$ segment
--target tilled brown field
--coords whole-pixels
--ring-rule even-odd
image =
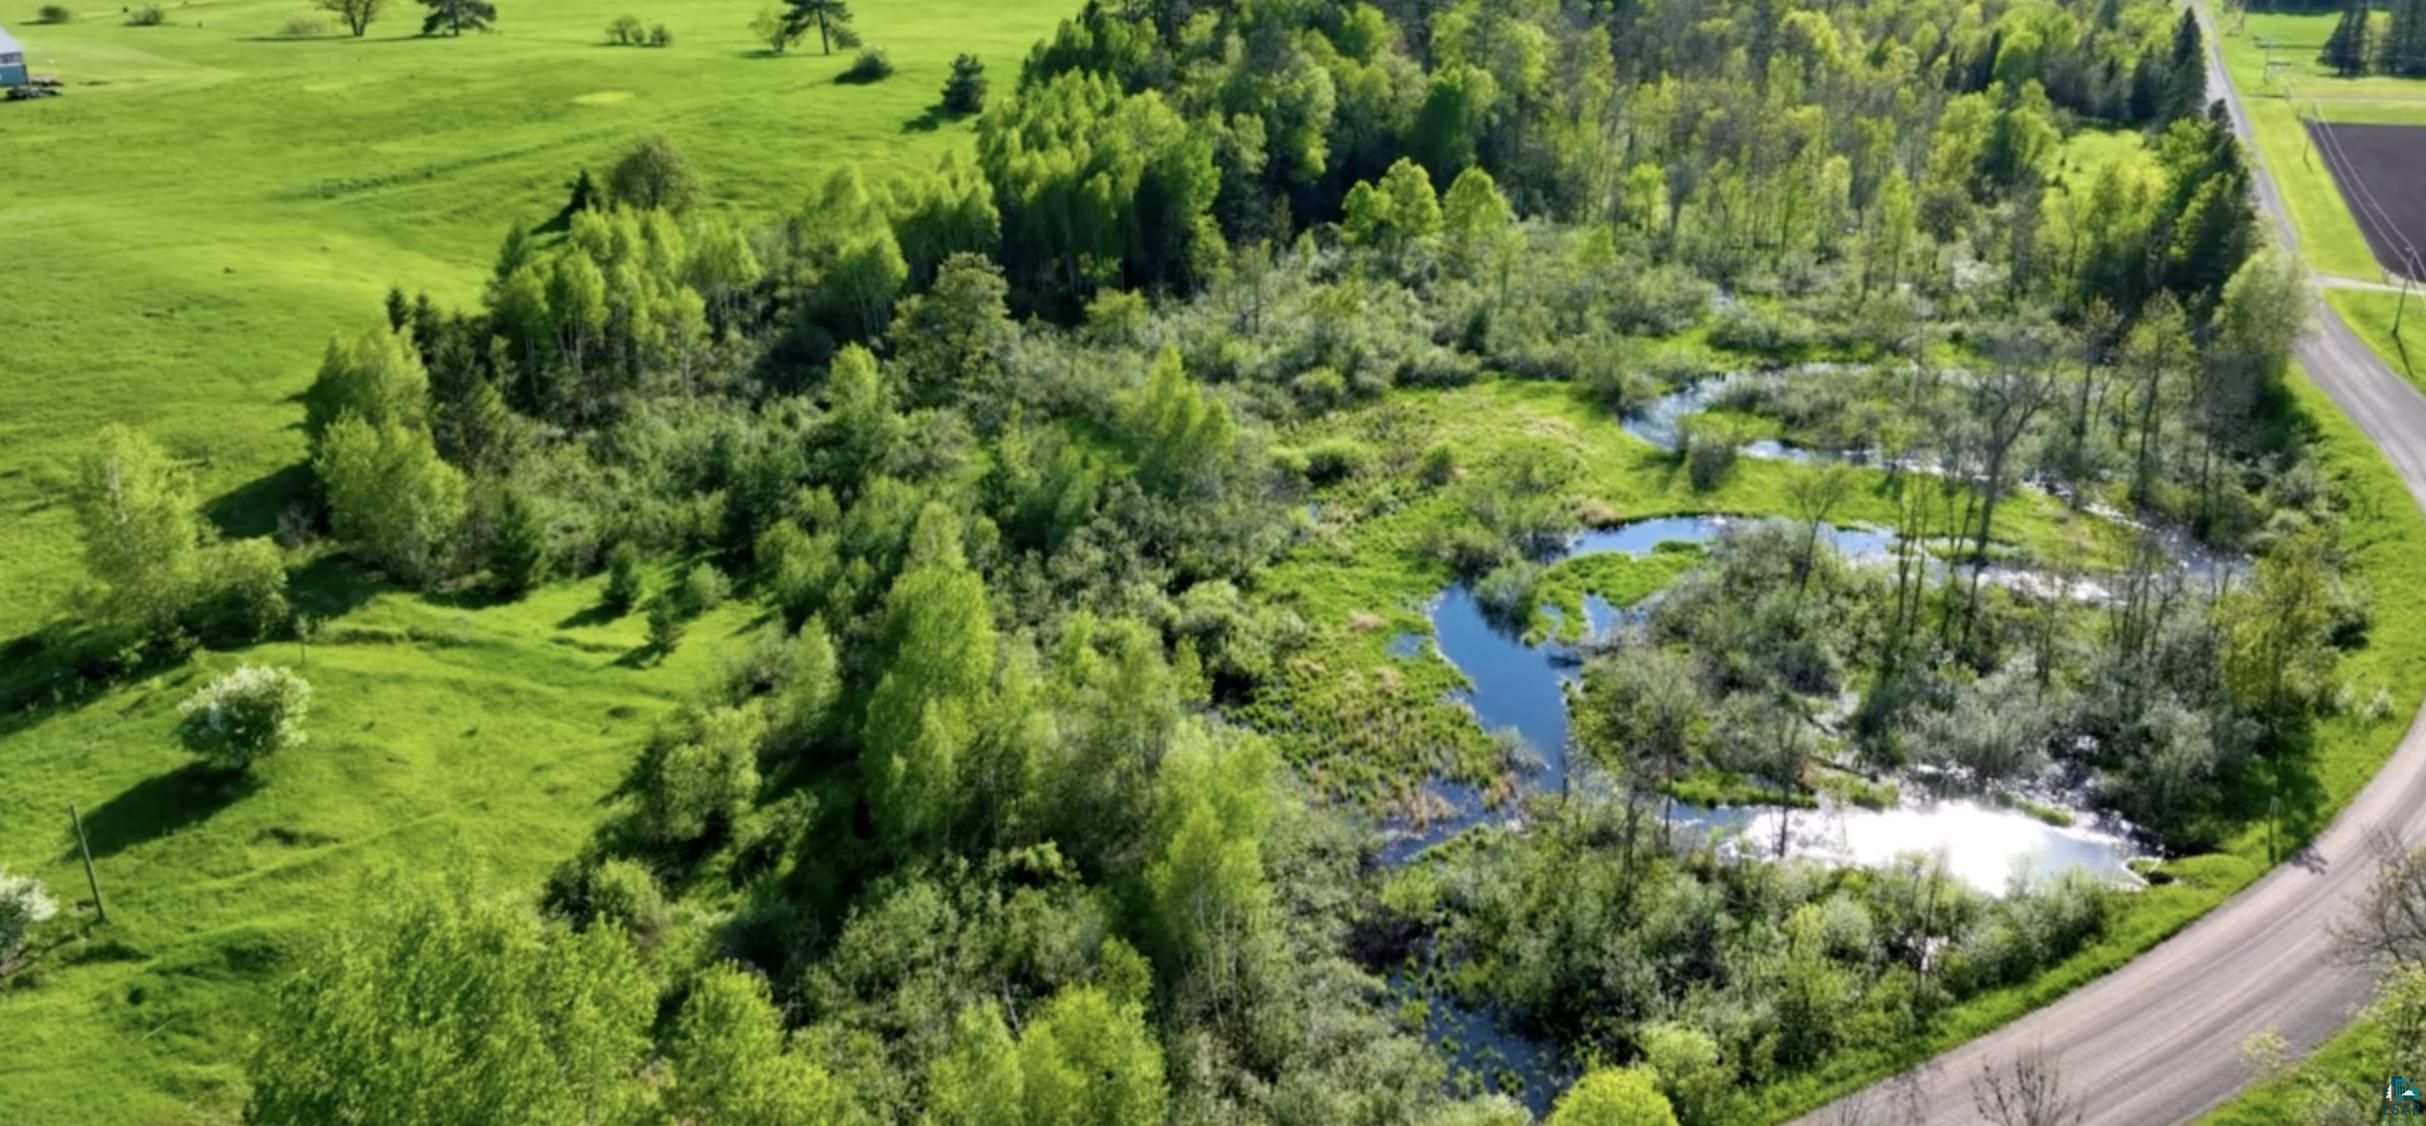
[[[2338,124],[2311,122],[2307,126],[2318,151],[2323,154],[2341,192],[2378,262],[2391,275],[2419,278],[2426,273],[2426,126]]]

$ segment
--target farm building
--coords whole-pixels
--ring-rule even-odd
[[[0,88],[24,86],[28,83],[28,72],[23,48],[7,31],[5,27],[0,27]]]

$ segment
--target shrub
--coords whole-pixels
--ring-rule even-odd
[[[1818,330],[1809,318],[1795,311],[1749,301],[1737,301],[1722,311],[1709,333],[1709,341],[1717,346],[1779,358],[1797,355],[1815,344]]]
[[[303,726],[309,708],[310,686],[304,678],[283,668],[246,665],[209,683],[181,704],[178,736],[185,749],[222,770],[243,770],[258,759],[305,741]]]
[[[1448,484],[1457,475],[1457,459],[1454,447],[1445,442],[1435,442],[1424,451],[1418,471],[1420,478],[1425,484],[1436,487]]]
[[[128,9],[125,21],[128,26],[145,27],[159,26],[165,23],[165,13],[158,4],[147,4]]]
[[[607,176],[608,191],[614,200],[637,209],[659,208],[680,214],[698,201],[702,191],[701,180],[678,148],[664,136],[645,137],[613,165]]]
[[[648,46],[655,48],[670,47],[673,41],[673,35],[668,26],[660,22],[651,28],[648,35]]]
[[[289,38],[316,38],[326,34],[328,25],[323,20],[307,15],[297,15],[289,18],[280,31],[281,36]]]
[[[1556,1100],[1544,1126],[1674,1126],[1677,1120],[1667,1099],[1658,1092],[1656,1078],[1646,1069],[1635,1067],[1622,1069],[1604,1068],[1590,1072]]]
[[[616,17],[607,27],[605,33],[610,44],[624,46],[641,46],[647,38],[643,23],[638,17],[627,14]]]
[[[0,974],[12,969],[26,944],[33,927],[56,915],[56,905],[38,879],[28,876],[14,876],[0,870]]]
[[[639,550],[630,541],[619,541],[609,552],[607,562],[607,579],[603,593],[603,601],[607,607],[619,613],[626,611],[639,603],[645,594],[645,580]]]
[[[1540,568],[1535,564],[1519,561],[1499,565],[1483,576],[1475,585],[1474,595],[1486,615],[1502,622],[1521,625],[1530,618],[1536,602]]]
[[[672,652],[679,644],[685,629],[684,619],[673,599],[662,594],[650,603],[647,618],[649,648],[661,656]]]
[[[640,818],[643,829],[657,842],[669,845],[685,844],[729,827],[748,810],[760,782],[756,765],[759,741],[766,731],[755,710],[719,708],[687,715],[653,737],[637,770]]]
[[[1371,465],[1374,459],[1372,450],[1355,439],[1334,436],[1316,443],[1306,451],[1306,475],[1309,481],[1318,484],[1333,482],[1358,475]]]
[[[263,536],[216,545],[203,553],[200,580],[189,619],[198,634],[215,642],[246,643],[262,640],[280,629],[289,619],[289,607],[285,594],[287,576],[283,556],[273,542]]]
[[[73,15],[71,10],[64,5],[48,4],[41,7],[34,22],[41,24],[63,24],[71,22]]]
[[[1682,452],[1693,489],[1704,491],[1716,488],[1734,464],[1738,454],[1737,436],[1727,427],[1708,424],[1683,427]]]
[[[962,53],[955,58],[950,74],[943,89],[941,103],[946,113],[969,114],[982,110],[987,92],[987,84],[982,63],[972,54]]]
[[[880,81],[894,74],[894,67],[885,51],[880,48],[868,48],[859,53],[848,68],[838,77],[837,81],[852,84],[866,84]]]
[[[1589,399],[1621,414],[1639,408],[1656,396],[1657,388],[1652,379],[1642,370],[1637,353],[1619,338],[1580,349],[1573,362],[1572,379],[1577,388]]]
[[[707,612],[722,604],[729,592],[729,585],[724,575],[709,563],[701,562],[687,572],[679,589],[679,609],[687,616],[696,616]]]
[[[628,858],[608,859],[588,874],[586,893],[587,918],[591,922],[611,922],[621,926],[644,948],[655,946],[670,928],[671,917],[656,880],[644,866]]]
[[[1347,399],[1349,392],[1346,380],[1334,369],[1327,367],[1317,367],[1300,374],[1291,382],[1290,391],[1301,408],[1310,414],[1318,415],[1329,411],[1340,405]]]

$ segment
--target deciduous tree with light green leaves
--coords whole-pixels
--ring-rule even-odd
[[[312,952],[280,989],[248,1075],[252,1088],[244,1117],[251,1123],[304,1126],[341,1122],[440,1123],[616,1121],[639,1110],[657,992],[626,938],[613,926],[574,932],[541,924],[522,908],[477,899],[462,888],[443,896],[410,891],[363,897],[371,912]]]
[[[438,458],[427,431],[394,422],[375,425],[349,414],[329,428],[314,466],[328,499],[334,533],[369,561],[405,583],[427,583],[442,571],[465,511],[465,483],[460,472]]]
[[[1673,1110],[1649,1073],[1635,1068],[1603,1068],[1588,1073],[1556,1101],[1544,1126],[1678,1126]]]
[[[694,979],[678,1016],[665,1056],[670,1074],[661,1106],[674,1122],[728,1124],[732,1126],[786,1126],[833,1123],[847,1118],[848,1103],[838,1085],[816,1062],[786,1045],[782,1022],[763,977],[733,964],[721,964],[708,969]]]
[[[1146,1025],[1142,1008],[1137,1003],[1116,1001],[1099,987],[1077,986],[1055,995],[1022,1032],[1018,1055],[1026,1126],[1153,1126],[1163,1121],[1168,1097],[1161,1049]]]
[[[1159,843],[1145,875],[1154,906],[1159,952],[1157,964],[1171,983],[1176,1005],[1193,1008],[1232,994],[1269,909],[1259,844],[1274,814],[1276,758],[1261,739],[1251,735],[1221,736],[1194,722],[1183,722],[1159,772],[1160,796],[1155,829]]]
[[[372,329],[331,339],[313,383],[305,392],[305,436],[315,457],[330,427],[349,414],[375,426],[393,423],[416,427],[426,421],[429,377],[408,333],[401,330]]]
[[[103,602],[111,618],[137,629],[161,629],[175,621],[194,578],[200,528],[188,477],[150,438],[123,425],[106,425],[77,464],[70,500],[83,534],[85,564],[90,575],[104,586]]]
[[[918,518],[904,568],[887,597],[879,646],[881,674],[869,699],[863,742],[868,791],[880,834],[896,855],[912,856],[944,842],[952,832],[965,799],[960,776],[994,665],[995,639],[984,583],[963,558],[959,517],[939,503],[930,503]]]

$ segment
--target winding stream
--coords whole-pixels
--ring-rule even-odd
[[[1783,821],[1786,854],[1843,863],[1876,866],[1913,851],[1944,856],[1948,872],[1990,894],[2001,894],[2017,870],[2045,876],[2076,867],[2119,882],[2137,882],[2127,865],[2135,851],[2119,827],[2081,828],[2096,819],[2074,810],[2075,827],[2058,827],[2019,812],[1966,800],[1915,800],[1882,810],[1825,801],[1818,809],[1790,810],[1772,806],[1702,807],[1679,802],[1673,807],[1678,824],[1729,839],[1747,855],[1774,855]],[[1527,645],[1512,630],[1491,619],[1468,586],[1445,589],[1430,607],[1434,646],[1471,684],[1461,697],[1486,730],[1514,732],[1530,754],[1519,779],[1525,792],[1559,791],[1570,785],[1565,689],[1579,674],[1578,655],[1559,644]],[[1492,809],[1472,785],[1442,782],[1433,787],[1452,812],[1418,827],[1398,826],[1380,857],[1384,865],[1404,864],[1423,849],[1491,819],[1516,817],[1513,803]],[[1732,522],[1724,517],[1692,516],[1644,520],[1583,534],[1559,558],[1610,552],[1643,555],[1665,541],[1710,543]],[[1883,529],[1828,527],[1826,539],[1849,560],[1882,559],[1894,550],[1894,536]],[[1621,615],[1604,602],[1588,598],[1586,606],[1594,635],[1604,634]]]

